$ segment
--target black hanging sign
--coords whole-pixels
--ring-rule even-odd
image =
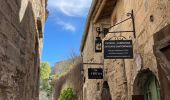
[[[104,43],[104,59],[132,59],[133,57],[133,51],[132,40],[105,40]]]
[[[103,69],[101,68],[88,68],[88,79],[103,79]]]

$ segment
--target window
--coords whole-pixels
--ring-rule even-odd
[[[37,27],[39,35],[39,38],[43,38],[42,27],[41,19],[39,18],[37,18]]]

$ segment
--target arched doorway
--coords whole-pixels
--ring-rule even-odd
[[[137,77],[136,77],[133,85],[133,89],[134,95],[132,96],[132,100],[161,100],[160,97],[160,89],[158,80],[157,80],[155,75],[148,69],[146,70],[144,70],[138,73]]]
[[[147,82],[145,84],[145,93],[144,91],[145,100],[160,100],[160,90],[159,92],[160,88],[159,90],[159,84],[155,76],[154,75],[150,75],[152,76],[149,76]]]
[[[101,96],[101,100],[112,100],[111,97],[109,86],[106,80],[103,84]]]

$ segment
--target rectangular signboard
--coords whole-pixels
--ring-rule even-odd
[[[107,40],[105,41],[104,42],[104,59],[132,59],[133,57],[133,51],[132,40]]]
[[[88,68],[88,79],[103,79],[103,69],[101,68]]]

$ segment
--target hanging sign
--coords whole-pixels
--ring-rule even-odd
[[[101,68],[88,68],[88,79],[103,79],[103,69]]]
[[[132,59],[133,57],[133,51],[132,40],[105,40],[104,43],[104,59]]]

